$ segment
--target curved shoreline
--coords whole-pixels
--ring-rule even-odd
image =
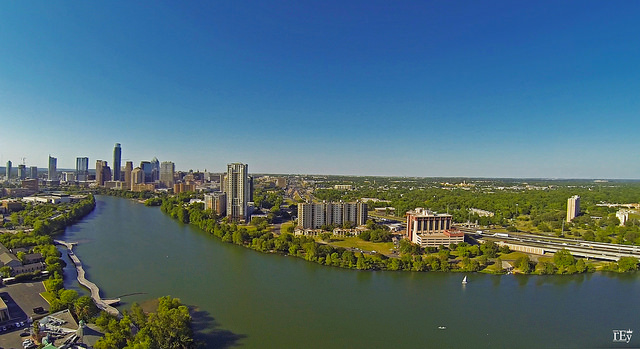
[[[71,243],[59,240],[54,240],[54,243],[60,245],[65,246],[68,250],[68,254],[70,258],[76,266],[77,275],[77,279],[80,284],[85,287],[89,289],[91,293],[91,297],[94,301],[96,305],[100,310],[105,311],[114,316],[119,317],[121,313],[114,307],[100,297],[100,290],[98,286],[94,283],[86,279],[84,269],[81,261],[73,251],[73,247],[74,243]],[[113,301],[119,301],[118,299]]]

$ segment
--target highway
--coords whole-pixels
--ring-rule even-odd
[[[571,252],[573,256],[613,261],[617,261],[622,257],[631,257],[640,258],[640,246],[623,245],[607,243],[585,241],[523,233],[502,233],[496,234],[492,232],[486,232],[465,228],[458,228],[467,234],[493,239],[516,245],[527,246],[541,248],[545,253],[548,252],[554,253],[561,249],[565,249]]]

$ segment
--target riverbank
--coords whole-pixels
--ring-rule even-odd
[[[194,322],[195,337],[205,342],[208,348],[248,348],[403,347],[484,348],[509,347],[516,343],[526,343],[530,347],[610,347],[612,324],[632,328],[637,325],[638,300],[633,297],[611,297],[612,294],[629,295],[637,289],[640,274],[597,273],[554,276],[468,274],[468,285],[462,288],[460,273],[397,273],[373,271],[362,272],[325,266],[275,254],[255,253],[247,248],[225,243],[193,225],[177,223],[158,209],[113,197],[97,196],[97,210],[81,222],[67,229],[62,240],[82,242],[73,249],[81,259],[92,281],[99,285],[104,296],[111,297],[138,292],[144,293],[123,298],[123,307],[168,295],[180,298],[183,303],[197,307]],[[73,264],[69,261],[68,274],[74,277],[64,284],[76,287]],[[419,329],[407,330],[406,323],[420,323]],[[581,336],[566,337],[568,331]],[[438,326],[447,326],[447,331],[438,330]]]
[[[500,247],[490,241],[479,245],[459,244],[452,249],[446,247],[432,253],[423,253],[420,249],[406,241],[401,241],[400,250],[406,252],[400,257],[391,257],[378,253],[367,253],[319,242],[310,237],[296,236],[286,233],[277,236],[269,231],[259,228],[252,230],[233,224],[219,223],[211,213],[204,210],[201,204],[188,204],[175,198],[162,198],[161,211],[182,223],[191,224],[227,243],[231,243],[265,253],[274,253],[294,256],[315,263],[347,269],[432,272],[483,272],[493,274],[503,274],[513,270],[525,274],[572,274],[596,271],[596,267],[572,256],[563,255],[561,259],[546,257],[538,263],[523,257],[506,264],[501,257],[512,253],[507,246]],[[621,266],[614,262],[605,264],[600,270],[607,271],[632,271],[637,269],[637,260],[625,260]]]

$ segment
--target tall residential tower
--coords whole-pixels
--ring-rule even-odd
[[[576,195],[574,195],[568,199],[567,210],[567,222],[569,222],[573,219],[579,215],[580,209],[580,196]]]
[[[227,192],[227,216],[234,220],[248,220],[248,212],[247,207],[250,197],[250,190],[248,178],[248,165],[240,163],[232,163],[227,165],[226,183],[225,187]]]

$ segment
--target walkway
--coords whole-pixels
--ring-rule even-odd
[[[58,240],[54,240],[54,243],[61,245],[66,246],[69,251],[69,256],[74,263],[75,264],[78,276],[77,278],[79,283],[87,288],[91,291],[91,296],[98,308],[109,313],[110,314],[119,317],[120,315],[119,311],[111,305],[120,301],[119,299],[111,300],[103,300],[100,296],[100,291],[97,285],[93,283],[85,278],[85,272],[83,268],[82,264],[79,258],[74,254],[73,250],[73,246],[78,243],[69,243],[64,241]]]

